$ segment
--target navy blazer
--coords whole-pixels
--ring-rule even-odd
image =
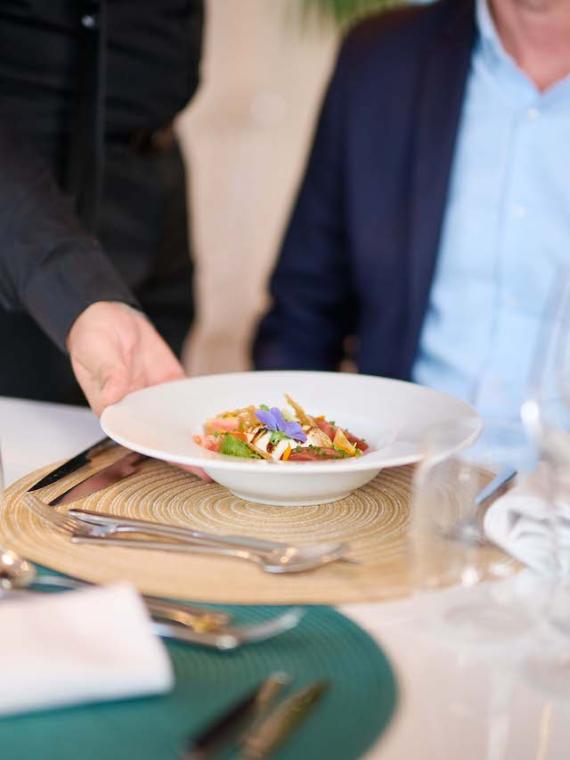
[[[476,31],[473,0],[443,0],[433,5],[411,8],[371,18],[358,25],[345,39],[322,109],[310,158],[270,287],[273,305],[260,325],[254,347],[254,362],[259,369],[336,369],[344,354],[348,336],[354,336],[354,357],[360,372],[409,379],[428,302],[441,231],[455,143]]]

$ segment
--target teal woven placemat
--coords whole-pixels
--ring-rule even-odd
[[[292,690],[322,677],[329,680],[331,687],[310,717],[274,757],[280,760],[349,760],[360,757],[372,745],[388,723],[395,708],[397,691],[394,675],[387,659],[375,642],[353,622],[330,607],[310,607],[298,628],[275,639],[223,654],[182,644],[168,644],[176,675],[176,688],[167,696],[140,699],[50,711],[0,720],[0,758],[9,760],[177,760],[186,736],[194,734],[272,671],[283,670],[294,676]],[[224,607],[241,623],[258,622],[282,611],[284,607]]]

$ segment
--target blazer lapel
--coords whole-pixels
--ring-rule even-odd
[[[414,359],[420,332],[428,302],[446,204],[448,187],[458,128],[476,32],[473,0],[456,0],[453,16],[430,49],[421,82],[413,164],[409,251],[410,261],[410,333],[409,356],[410,368]]]

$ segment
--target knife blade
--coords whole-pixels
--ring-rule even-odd
[[[97,455],[117,445],[113,440],[106,436],[57,467],[38,481],[27,490],[30,492],[35,491],[55,483],[89,463]]]
[[[138,471],[141,464],[149,457],[133,452],[128,452],[123,457],[71,487],[47,503],[51,506],[70,503],[86,497],[94,493],[117,483]]]
[[[329,681],[317,681],[299,690],[283,701],[266,716],[254,724],[252,728],[240,741],[242,749],[239,760],[264,760],[280,746],[309,715],[316,706],[329,687]]]
[[[269,708],[283,688],[289,684],[290,678],[286,673],[278,672],[271,675],[263,681],[252,691],[236,703],[232,704],[230,708],[210,724],[196,737],[189,738],[182,754],[182,760],[206,760],[213,757],[214,753],[232,742],[238,733],[250,720],[254,720],[260,713]]]

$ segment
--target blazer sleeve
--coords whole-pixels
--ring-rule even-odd
[[[343,340],[354,330],[355,309],[346,235],[344,192],[344,136],[343,122],[346,106],[343,55],[342,50],[323,103],[308,164],[270,283],[271,307],[259,325],[253,348],[254,364],[259,369],[303,369],[336,370],[343,355]]]
[[[97,240],[84,231],[72,210],[71,201],[62,194],[48,168],[10,130],[0,125],[0,305],[7,310],[26,310],[59,347],[65,350],[66,337],[72,324],[83,310],[96,301],[122,301],[136,306],[136,300],[103,252]]]

